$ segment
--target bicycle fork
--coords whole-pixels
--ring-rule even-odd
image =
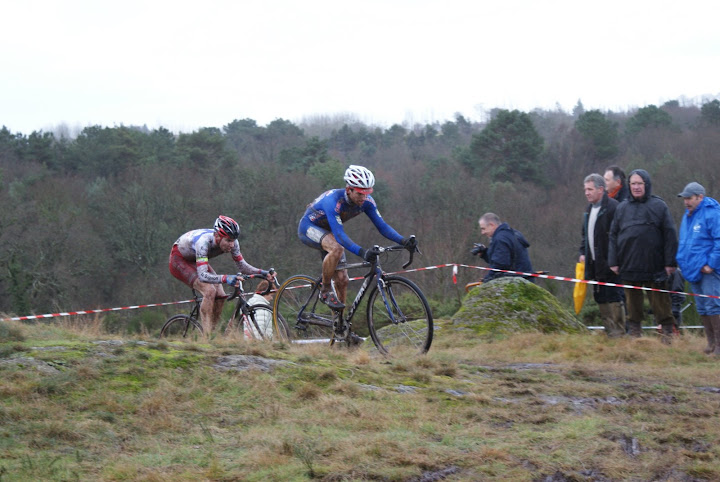
[[[403,314],[396,300],[391,288],[387,284],[382,276],[378,276],[378,287],[390,319],[394,325],[406,321],[406,318]],[[397,316],[394,316],[396,312]]]

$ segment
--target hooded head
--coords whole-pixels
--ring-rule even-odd
[[[631,172],[628,177],[628,185],[632,199],[638,202],[644,202],[648,200],[652,194],[651,189],[651,182],[649,174],[644,169],[636,169]],[[640,196],[636,196],[635,192],[640,189],[644,189],[644,193]],[[637,185],[638,181],[637,176],[641,178],[643,183],[642,185]],[[633,189],[633,183],[636,183],[635,189]],[[633,176],[636,176],[634,179]]]

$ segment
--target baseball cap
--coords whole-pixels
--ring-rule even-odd
[[[705,195],[705,190],[703,186],[696,182],[692,182],[687,184],[682,192],[678,194],[678,197],[688,198],[697,195]]]

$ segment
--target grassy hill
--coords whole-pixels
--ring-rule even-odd
[[[703,339],[688,334],[668,348],[652,336],[637,340],[610,340],[601,335],[516,335],[488,343],[454,332],[441,320],[429,355],[380,358],[372,345],[351,351],[323,346],[250,343],[221,337],[208,342],[169,343],[149,337],[124,338],[102,332],[100,320],[30,325],[0,322],[0,481],[35,480],[132,480],[155,481],[200,480],[430,480],[720,480],[720,361],[702,354]],[[245,363],[260,363],[254,369],[238,371]]]

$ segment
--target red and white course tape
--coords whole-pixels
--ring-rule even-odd
[[[54,313],[39,315],[32,315],[16,317],[4,318],[0,321],[21,321],[45,318],[50,318],[67,316],[91,314],[114,311],[152,307],[165,306],[192,302],[195,300],[184,300],[180,301],[149,304],[111,308],[95,309],[68,312]]]
[[[681,294],[689,296],[712,298],[720,298],[720,296],[698,294],[630,285],[610,283],[591,280],[583,280],[579,279],[535,273],[530,273],[508,270],[504,270],[478,266],[453,263],[448,263],[437,265],[399,271],[387,274],[399,274],[424,271],[449,267],[452,267],[452,282],[457,285],[457,278],[458,268],[465,268],[492,271],[553,280],[580,283],[593,284],[651,291]],[[115,311],[164,306],[188,303],[195,301],[191,299],[179,301],[138,305],[110,308],[94,309],[38,315],[32,315],[4,318],[0,319],[0,321],[21,321],[38,319],[91,314]],[[355,277],[350,280],[359,280],[364,279],[363,277]]]

